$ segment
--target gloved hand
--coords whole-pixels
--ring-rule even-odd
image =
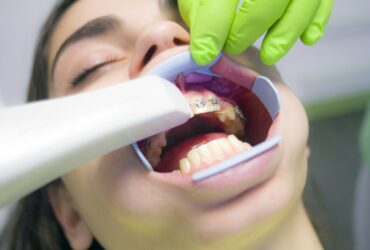
[[[300,36],[303,43],[307,45],[312,45],[317,42],[322,35],[333,6],[333,0],[242,0],[239,11],[236,11],[240,0],[178,0],[179,8],[182,17],[190,29],[191,35],[191,52],[194,59],[198,64],[203,65],[210,63],[222,49],[229,54],[237,54],[242,52],[255,42],[255,40],[267,31],[261,47],[261,58],[264,63],[269,65],[273,64],[286,54]]]

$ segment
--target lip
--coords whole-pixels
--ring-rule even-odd
[[[212,205],[221,203],[231,199],[258,185],[272,177],[278,167],[283,155],[283,148],[280,144],[244,163],[238,165],[221,173],[201,181],[193,181],[191,176],[182,174],[178,171],[167,173],[159,173],[154,171],[148,172],[148,177],[155,182],[175,187],[181,192],[192,200],[203,205]],[[188,50],[189,46],[182,46],[182,47],[166,50],[155,57],[144,69],[142,74],[150,74],[152,69],[169,58]],[[246,78],[246,84],[244,87],[251,87],[251,82],[258,74],[253,70],[243,67],[244,80]],[[279,121],[279,115],[276,116],[268,132],[267,140],[277,135],[277,129]],[[235,64],[229,59],[224,57],[220,58],[230,65]],[[210,67],[222,76],[222,69],[215,69],[214,65]]]
[[[191,176],[185,175],[179,172],[164,173],[160,173],[153,171],[149,172],[149,178],[166,185],[170,185],[177,188],[192,200],[202,205],[214,205],[231,199],[250,189],[255,187],[272,177],[276,171],[282,158],[283,152],[282,142],[268,151],[244,163],[238,164],[238,165],[219,174],[198,182],[192,180]],[[267,139],[269,139],[276,135],[279,117],[277,117],[270,128]]]

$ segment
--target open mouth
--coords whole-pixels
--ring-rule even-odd
[[[279,111],[279,99],[276,91],[267,78],[257,76],[255,72],[247,69],[235,63],[223,56],[216,59],[216,63],[209,67],[200,67],[191,62],[184,63],[182,59],[190,57],[188,52],[176,56],[154,68],[150,74],[155,74],[163,77],[171,81],[179,88],[186,98],[193,112],[194,116],[184,124],[141,141],[135,144],[136,152],[145,163],[156,172],[164,173],[179,172],[185,175],[192,175],[197,172],[208,169],[244,152],[252,151],[254,147],[263,144],[266,140],[271,126]]]

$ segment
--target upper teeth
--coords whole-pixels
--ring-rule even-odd
[[[239,108],[238,106],[233,106],[229,103],[225,103],[225,107],[220,111],[215,112],[216,117],[222,122],[222,125],[225,132],[229,134],[233,134],[237,136],[239,138],[244,138],[245,136],[245,122],[246,120],[242,112]]]
[[[221,99],[217,97],[214,96],[206,99],[207,98],[202,97],[198,96],[200,97],[195,97],[195,101],[190,104],[191,107],[194,114],[206,113],[221,110],[221,106],[220,105]]]

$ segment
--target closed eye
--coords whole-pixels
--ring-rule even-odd
[[[117,60],[107,60],[87,68],[88,69],[84,69],[79,73],[78,73],[76,77],[74,77],[70,84],[73,88],[75,88],[82,84],[85,80],[94,74],[98,69],[116,61]]]

